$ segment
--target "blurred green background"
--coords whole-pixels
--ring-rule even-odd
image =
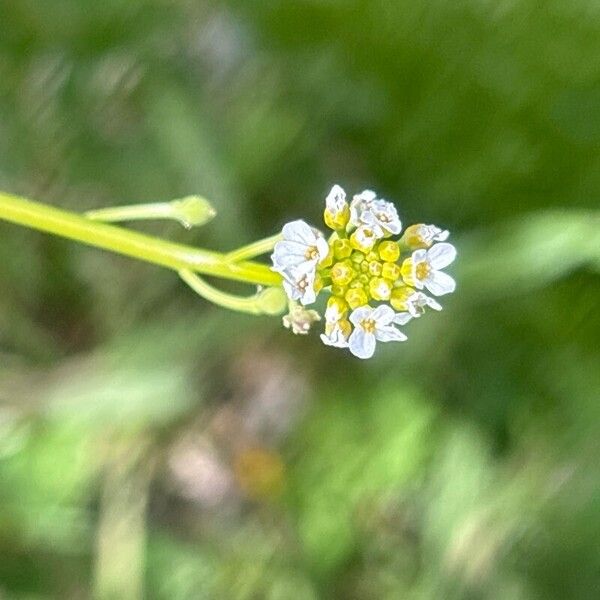
[[[0,0],[0,188],[75,211],[201,193],[213,201],[220,214],[208,227],[190,231],[161,222],[138,228],[180,241],[223,250],[272,234],[294,217],[320,224],[324,197],[334,182],[354,193],[368,186],[397,204],[404,223],[431,222],[450,229],[460,257],[452,270],[459,287],[442,312],[406,326],[409,343],[384,347],[366,364],[310,338],[294,337],[277,320],[227,313],[194,296],[173,273],[0,222],[0,598],[5,599],[420,599],[595,599],[600,597],[600,402],[600,277],[600,6],[597,0],[307,0],[283,1],[101,0]]]

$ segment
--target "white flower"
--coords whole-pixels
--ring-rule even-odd
[[[314,303],[316,299],[316,292],[314,287],[316,272],[315,266],[310,263],[306,262],[298,267],[294,267],[280,272],[284,278],[283,285],[284,289],[291,300],[300,301],[302,305],[308,305]]]
[[[408,311],[397,313],[394,319],[394,323],[401,325],[404,325],[413,318],[417,318],[424,314],[426,306],[438,311],[442,311],[442,307],[439,303],[422,292],[416,291],[409,296],[405,301]]]
[[[336,324],[339,320],[343,318],[343,315],[339,308],[338,304],[333,304],[328,306],[325,312],[325,320],[327,324]]]
[[[324,220],[327,226],[334,230],[345,230],[350,217],[350,209],[346,199],[346,192],[338,185],[334,185],[326,198],[326,207],[324,213]]]
[[[349,348],[352,353],[359,358],[364,359],[370,358],[374,354],[376,342],[403,341],[407,339],[405,335],[390,324],[394,321],[395,314],[392,308],[386,305],[382,305],[375,308],[368,306],[363,306],[355,309],[351,314],[349,318],[351,322],[355,327],[349,338]]]
[[[430,246],[435,242],[442,242],[449,238],[450,233],[448,230],[444,230],[434,225],[430,224],[430,225],[423,224],[418,227],[417,233],[425,245]]]
[[[350,223],[356,227],[357,227],[363,222],[361,216],[368,208],[373,201],[376,200],[376,193],[370,190],[365,190],[359,194],[355,195],[350,205]]]
[[[326,325],[326,332],[320,335],[322,342],[326,345],[341,348],[345,348],[349,345],[347,336],[339,322]]]
[[[373,227],[362,224],[352,234],[351,238],[356,244],[356,246],[366,253],[370,250],[381,236],[377,234]]]
[[[335,215],[343,211],[348,205],[346,201],[346,194],[342,187],[338,185],[334,185],[326,198],[326,210]]]
[[[394,204],[385,200],[376,198],[376,194],[369,189],[354,197],[350,206],[350,210],[351,214],[350,221],[354,226],[358,227],[362,224],[370,226],[374,231],[377,238],[380,238],[387,234],[391,234],[396,235],[400,233],[402,226],[396,209]]]
[[[273,270],[282,273],[291,269],[301,269],[304,273],[307,264],[315,271],[316,265],[326,257],[329,251],[328,243],[321,233],[311,227],[306,222],[298,220],[289,223],[284,226],[282,231],[283,239],[275,244],[272,256]]]
[[[294,334],[299,335],[306,335],[314,322],[320,321],[321,317],[315,310],[308,310],[291,301],[289,313],[283,317],[283,323],[284,327],[291,329]]]
[[[437,243],[427,250],[421,249],[414,251],[411,257],[405,260],[402,266],[402,277],[407,284],[415,287],[420,290],[426,287],[434,296],[439,296],[453,292],[456,286],[454,279],[440,270],[452,263],[456,257],[456,249],[450,243]]]

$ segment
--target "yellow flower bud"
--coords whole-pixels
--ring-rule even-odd
[[[350,257],[352,253],[353,249],[348,239],[337,239],[333,244],[334,257],[338,260],[343,260]]]
[[[372,250],[366,254],[365,258],[368,262],[375,261],[379,260],[379,256],[378,253]]]
[[[324,212],[324,221],[328,227],[334,230],[344,230],[346,227],[350,218],[350,208],[346,205],[343,209],[336,212],[332,212],[326,209]]]
[[[352,266],[352,263],[348,260],[343,261],[335,263],[331,270],[331,279],[333,283],[337,285],[344,286],[348,285],[354,278],[356,274]]]
[[[389,262],[393,262],[397,261],[400,255],[400,248],[397,242],[387,240],[380,243],[378,248],[379,256],[383,261]]]
[[[413,262],[412,258],[408,258],[403,261],[401,268],[401,274],[403,279],[406,284],[410,285],[414,285],[413,270]]]
[[[333,296],[339,297],[343,297],[347,291],[347,287],[345,286],[337,285],[333,284],[331,288],[331,292]]]
[[[350,335],[352,331],[352,326],[350,322],[346,319],[342,319],[337,322],[337,324],[340,328],[344,336],[344,337],[348,338]]]
[[[315,273],[315,279],[313,287],[316,293],[317,292],[318,293],[323,287],[323,280],[319,273]]]
[[[365,286],[369,284],[370,278],[368,274],[364,273],[360,275],[357,278],[360,283],[362,283],[364,287]]]
[[[332,308],[336,309],[338,314],[342,316],[346,314],[348,310],[348,304],[342,297],[332,296],[328,299],[327,306],[328,309]]]
[[[350,258],[352,262],[356,264],[360,264],[365,259],[365,255],[361,252],[353,252],[353,253]]]
[[[406,301],[415,291],[412,287],[408,286],[401,286],[393,289],[391,293],[390,303],[393,308],[399,312],[403,312],[407,310],[407,306]]]
[[[427,248],[428,246],[421,237],[420,232],[422,224],[416,224],[408,227],[407,228],[404,233],[401,240],[404,245],[411,249]]]
[[[372,278],[369,284],[369,288],[370,294],[373,299],[380,301],[384,301],[389,299],[392,291],[392,286],[389,281],[382,278]]]
[[[333,264],[334,256],[334,251],[332,247],[330,245],[329,250],[327,255],[321,262],[320,260],[319,266],[325,268],[325,267],[329,267]]]
[[[365,292],[362,288],[352,288],[347,291],[345,298],[350,307],[350,308],[354,309],[360,306],[366,305],[368,302],[368,298]]]
[[[369,274],[373,276],[378,277],[382,275],[382,265],[379,261],[375,260],[368,263],[368,270]]]
[[[384,262],[382,268],[381,272],[381,276],[393,282],[400,278],[401,274],[401,270],[398,264],[394,262]]]

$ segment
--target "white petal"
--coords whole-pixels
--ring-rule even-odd
[[[349,341],[349,348],[352,354],[362,359],[367,359],[373,356],[376,344],[376,337],[371,333],[367,333],[361,327],[357,327],[350,336]]]
[[[413,262],[413,266],[421,262],[423,262],[427,260],[427,250],[423,249],[418,249],[420,250],[415,250],[412,254],[411,258]]]
[[[393,322],[400,325],[404,325],[410,321],[413,317],[412,313],[406,312],[400,312],[402,313],[397,313],[395,317],[394,318]]]
[[[333,186],[326,199],[326,207],[331,213],[335,214],[339,212],[343,209],[346,204],[346,194],[344,190],[337,184]]]
[[[360,322],[370,317],[373,311],[373,309],[369,306],[362,306],[353,310],[349,317],[351,323],[360,328]]]
[[[314,231],[307,223],[302,220],[297,220],[286,224],[283,228],[282,233],[285,240],[299,242],[309,246],[315,245],[316,237]]]
[[[305,306],[312,304],[316,301],[316,293],[312,285],[305,289],[300,299],[301,304]]]
[[[428,297],[426,297],[426,302],[427,306],[428,306],[434,310],[438,311],[442,311],[442,306],[436,301],[432,298]]]
[[[291,282],[286,278],[283,282],[283,286],[286,293],[291,300],[299,300],[301,296],[300,290]]]
[[[322,341],[325,345],[341,348],[346,348],[349,344],[340,327],[336,326],[329,334],[321,334],[320,337]]]
[[[376,323],[377,327],[389,325],[393,320],[395,316],[394,310],[389,306],[384,304],[377,307],[372,313],[371,317]]]
[[[425,286],[434,296],[441,296],[455,291],[456,284],[453,278],[445,273],[440,271],[432,271],[424,281]]]
[[[399,341],[405,341],[408,337],[393,326],[386,326],[376,330],[375,335],[377,340],[382,342]]]
[[[325,312],[325,318],[326,322],[330,324],[335,323],[341,319],[341,314],[336,304],[328,307]]]
[[[329,246],[324,237],[318,236],[316,242],[317,250],[319,258],[318,260],[320,261],[324,260],[327,256],[329,252]]]
[[[299,266],[306,261],[305,255],[306,251],[306,246],[297,242],[283,241],[279,241],[275,246],[274,251],[271,257],[274,266],[274,270],[281,270]]]
[[[439,243],[432,246],[427,252],[427,259],[432,268],[437,270],[445,268],[455,260],[456,256],[456,249],[452,244],[446,243]]]

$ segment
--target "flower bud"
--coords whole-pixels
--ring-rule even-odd
[[[434,242],[445,241],[449,236],[449,232],[434,225],[416,224],[408,227],[405,231],[401,239],[401,243],[411,250],[430,248]]]
[[[386,280],[382,278],[372,278],[369,283],[369,289],[371,297],[375,300],[380,301],[384,301],[389,299],[391,294],[392,288],[391,284]]]
[[[366,292],[361,288],[350,288],[346,293],[345,298],[350,308],[354,309],[360,306],[366,305],[368,302],[368,298]]]
[[[326,207],[324,213],[324,220],[327,226],[334,230],[345,230],[350,218],[350,209],[346,199],[346,195],[343,189],[338,185],[334,185],[326,199]]]
[[[378,277],[382,275],[382,265],[379,261],[375,260],[368,263],[368,270],[369,274],[375,277]]]
[[[380,243],[378,247],[379,258],[380,257],[382,261],[391,262],[397,261],[400,255],[400,251],[399,244],[396,242],[387,240]]]
[[[401,286],[393,289],[391,293],[390,303],[393,308],[398,311],[407,311],[407,306],[406,301],[416,290],[409,286]]]
[[[342,260],[350,257],[352,253],[353,249],[348,239],[336,239],[333,244],[334,257],[338,260]]]
[[[400,267],[397,263],[393,262],[385,262],[382,267],[381,276],[393,282],[399,279],[401,275],[401,271]]]

